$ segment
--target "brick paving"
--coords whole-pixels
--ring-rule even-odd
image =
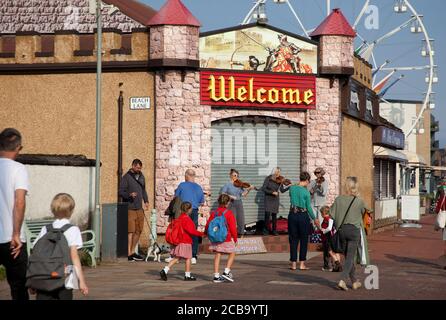
[[[272,253],[237,257],[234,269],[235,283],[214,284],[210,281],[212,270],[212,255],[201,255],[198,264],[194,266],[192,271],[199,279],[195,282],[182,282],[184,265],[180,264],[176,265],[167,282],[160,281],[158,272],[165,264],[139,262],[129,263],[123,260],[115,263],[104,263],[96,269],[86,268],[86,274],[91,293],[88,298],[83,298],[76,292],[76,299],[193,299],[219,299],[223,296],[227,299],[398,299],[446,299],[446,272],[443,268],[446,264],[446,259],[444,255],[445,246],[440,233],[433,231],[434,216],[423,217],[421,229],[398,228],[373,235],[369,240],[369,246],[372,263],[379,267],[379,289],[342,292],[335,290],[333,286],[338,274],[321,272],[322,258],[320,252],[311,252],[307,265],[312,269],[308,271],[292,271],[288,269],[288,253]],[[9,289],[5,280],[0,285],[0,299],[9,299]],[[359,278],[363,280],[366,276],[362,270],[358,271]]]

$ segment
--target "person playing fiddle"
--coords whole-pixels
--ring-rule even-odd
[[[248,195],[251,190],[256,188],[246,183],[242,183],[239,179],[239,173],[236,169],[231,169],[229,174],[230,178],[230,182],[226,183],[220,190],[220,194],[227,194],[232,200],[228,208],[232,211],[236,218],[238,235],[243,235],[245,230],[245,219],[244,212],[243,203],[242,199]]]
[[[277,167],[273,169],[273,170],[271,175],[267,176],[264,182],[262,189],[265,193],[264,200],[265,213],[263,235],[269,235],[268,228],[271,216],[272,220],[272,224],[271,233],[276,236],[278,235],[276,228],[277,224],[277,215],[279,211],[279,192],[283,193],[286,192],[291,184],[291,181],[281,176],[281,169]]]
[[[320,213],[321,208],[326,205],[328,190],[328,183],[324,177],[325,173],[324,169],[320,167],[315,169],[314,174],[317,178],[314,180],[312,180],[308,186],[308,190],[311,195],[311,203],[313,211],[318,213],[318,217],[319,221],[324,220]]]

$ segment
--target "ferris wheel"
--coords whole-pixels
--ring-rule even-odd
[[[352,0],[349,5],[359,9],[346,8],[353,12],[353,18],[350,23],[357,33],[355,45],[355,52],[371,64],[373,69],[373,80],[372,85],[383,103],[391,103],[386,100],[386,95],[392,87],[397,85],[409,88],[411,96],[416,95],[416,100],[422,101],[422,107],[414,120],[411,128],[406,134],[406,138],[415,133],[423,133],[420,126],[425,109],[435,109],[435,100],[433,87],[438,81],[437,67],[434,60],[435,55],[434,44],[434,39],[430,38],[423,20],[423,15],[419,14],[409,0],[389,0],[373,1],[381,3],[380,11],[385,11],[386,18],[384,22],[387,28],[381,35],[371,34],[376,38],[371,38],[370,32],[361,29],[363,21],[369,11],[371,0]],[[305,26],[302,18],[304,14],[295,8],[309,0],[255,0],[254,4],[242,22],[242,24],[248,24],[254,21],[267,23],[268,19],[266,12],[266,4],[286,6],[292,14],[302,35],[309,38],[309,36],[316,26]],[[330,14],[333,5],[339,6],[343,10],[348,1],[322,0],[310,0],[321,9],[321,3],[326,7],[326,16]],[[412,38],[404,42],[398,42],[398,36],[402,36],[407,29]],[[322,15],[319,19],[311,20],[321,22],[324,17]],[[407,65],[407,61],[412,63],[415,65]],[[406,63],[401,63],[403,56]],[[424,81],[420,82],[421,77]]]

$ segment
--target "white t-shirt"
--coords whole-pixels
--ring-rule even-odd
[[[68,230],[64,232],[64,234],[67,240],[69,247],[76,246],[78,250],[79,249],[83,247],[83,241],[81,235],[80,229],[76,226],[71,226]],[[57,219],[52,223],[53,227],[58,229],[63,227],[65,225],[70,223],[71,222],[67,219]],[[35,245],[38,240],[44,236],[47,232],[46,226],[44,226],[41,230],[38,237],[34,241],[33,245]]]
[[[15,191],[20,189],[29,191],[29,183],[27,170],[24,165],[10,159],[4,158],[0,158],[0,244],[10,242],[12,238],[13,228],[13,212],[15,200]],[[25,231],[22,225],[21,232],[21,241],[26,243]]]

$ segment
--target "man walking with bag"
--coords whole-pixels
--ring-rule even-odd
[[[26,240],[23,225],[26,203],[26,195],[29,189],[28,175],[25,166],[15,161],[22,147],[22,138],[20,133],[15,129],[10,128],[3,130],[0,134],[0,265],[4,266],[6,270],[7,280],[11,290],[11,295],[13,300],[29,300],[28,292],[25,286],[26,280],[26,273],[28,257],[26,247]]]
[[[142,169],[142,161],[136,158],[132,163],[132,167],[122,178],[119,190],[119,196],[122,197],[124,202],[128,202],[128,261],[142,261],[145,259],[135,252],[138,243],[143,229],[144,221],[144,210],[148,210],[149,206],[148,197],[145,185],[145,178],[141,171]],[[144,203],[144,209],[143,206],[143,201]]]

